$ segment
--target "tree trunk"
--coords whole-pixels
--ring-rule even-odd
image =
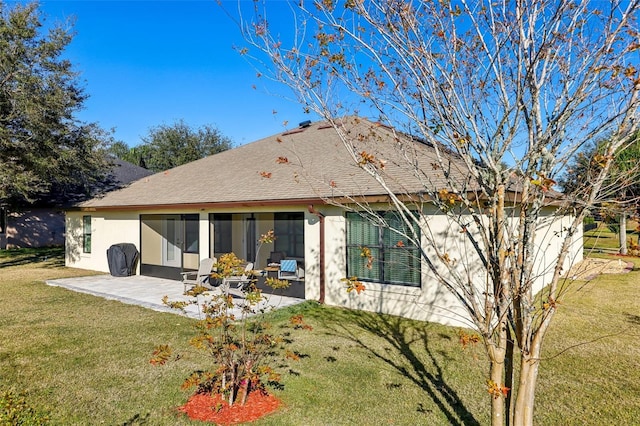
[[[505,426],[505,405],[504,398],[491,395],[491,426]],[[490,365],[490,380],[499,385],[503,383],[504,363],[504,353],[502,353],[502,361],[491,360]]]
[[[536,385],[539,368],[539,361],[537,357],[523,355],[521,359],[520,366],[521,367],[519,384],[517,392],[513,421],[513,426],[533,426],[533,415]]]
[[[505,236],[505,184],[497,186],[497,198],[495,218],[495,246],[497,254],[498,265],[494,273],[494,296],[496,300],[498,323],[496,327],[495,346],[490,347],[490,380],[497,386],[504,386],[505,372],[505,362],[508,340],[508,326],[505,313],[508,309],[508,303],[511,299],[508,269],[506,265],[506,257],[508,249]],[[491,426],[502,426],[506,425],[505,406],[505,400],[503,395],[491,394]]]
[[[627,247],[626,216],[626,212],[621,212],[619,219],[619,234],[620,250],[620,254],[625,255],[627,254]]]
[[[510,329],[507,329],[507,343],[505,359],[505,387],[509,388],[510,390],[505,398],[506,419],[505,424],[507,426],[512,426],[514,401],[513,399],[514,367],[514,341]]]

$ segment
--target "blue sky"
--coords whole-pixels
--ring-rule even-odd
[[[122,1],[74,1],[40,0],[40,9],[46,17],[46,23],[63,22],[69,18],[75,19],[75,36],[64,56],[75,65],[89,97],[78,117],[86,122],[97,122],[105,129],[115,128],[114,137],[132,146],[137,145],[151,126],[170,124],[181,119],[194,128],[208,123],[213,125],[239,145],[283,131],[283,122],[288,121],[290,127],[309,118],[297,104],[267,93],[255,71],[232,47],[244,44],[239,29],[214,1],[162,1],[154,0]],[[281,11],[286,11],[286,3],[274,0],[272,5]],[[236,2],[228,2],[226,6],[235,7]]]

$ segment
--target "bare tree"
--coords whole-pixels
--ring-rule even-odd
[[[534,395],[541,357],[542,343],[568,282],[562,278],[572,245],[580,234],[584,214],[597,202],[616,153],[625,146],[638,127],[637,112],[640,81],[637,65],[640,42],[635,20],[639,2],[614,0],[610,2],[538,0],[492,1],[326,0],[291,4],[293,35],[270,23],[270,2],[256,2],[253,11],[243,11],[241,2],[237,19],[249,46],[239,50],[256,62],[263,76],[287,84],[306,111],[313,111],[333,124],[355,161],[386,189],[394,207],[407,226],[397,232],[419,228],[420,232],[406,235],[423,248],[421,256],[439,285],[451,292],[465,308],[473,326],[482,336],[488,358],[492,424],[532,425]],[[356,135],[344,131],[339,118],[354,114],[375,115],[379,121],[430,145],[436,154],[436,164],[446,185],[429,177],[416,163],[409,148],[395,159],[367,157],[354,148]],[[400,195],[388,185],[384,161],[405,162],[423,183],[422,194],[458,227],[470,254],[452,260],[425,218],[424,208],[407,194]],[[577,199],[560,198],[552,186],[573,155],[585,144],[606,140],[596,173],[591,176],[587,192]],[[559,249],[552,260],[542,265],[541,241],[551,231],[550,223],[568,217],[557,236]],[[450,173],[453,164],[463,164],[456,173]],[[544,289],[536,285],[543,279]]]

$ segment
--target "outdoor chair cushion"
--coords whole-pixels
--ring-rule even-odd
[[[282,272],[286,272],[295,273],[297,268],[297,261],[294,259],[285,259],[280,261],[280,271]]]

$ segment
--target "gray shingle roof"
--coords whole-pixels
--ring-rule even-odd
[[[369,196],[385,194],[378,183],[362,169],[348,152],[339,135],[327,122],[317,122],[310,125],[244,145],[159,173],[141,179],[124,188],[80,204],[88,208],[148,207],[157,206],[248,202],[287,202],[339,196]],[[425,181],[429,181],[429,187],[443,188],[447,186],[442,168],[438,167],[434,148],[401,134],[395,134],[392,129],[360,118],[350,117],[342,120],[341,128],[358,153],[365,152],[374,156],[375,164],[380,165],[379,160],[385,161],[384,174],[386,181],[396,193],[418,193],[424,188]],[[450,174],[463,179],[465,166],[453,156],[449,156]],[[399,155],[415,163],[423,175],[418,176],[405,160],[399,161]]]
[[[149,170],[120,159],[115,158],[111,160],[112,167],[109,173],[115,182],[116,183],[121,186],[126,185],[134,181],[153,174],[153,172]]]

